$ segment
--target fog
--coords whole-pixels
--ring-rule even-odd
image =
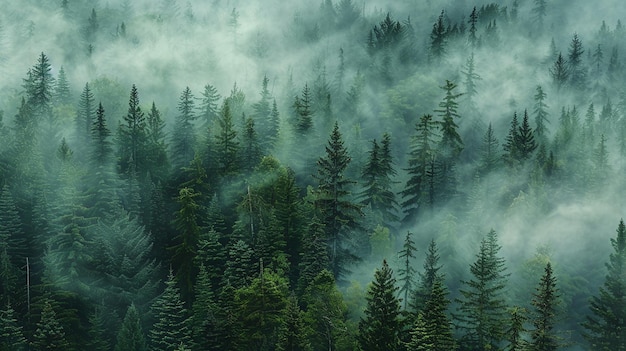
[[[497,39],[487,39],[490,21],[479,20],[476,32],[482,43],[474,49],[467,42],[468,17],[474,7],[489,5],[489,1],[352,1],[357,18],[346,24],[325,17],[323,3],[304,1],[170,1],[69,1],[65,10],[59,1],[24,0],[4,3],[0,16],[0,103],[4,125],[12,129],[24,91],[24,79],[42,51],[49,58],[54,78],[64,67],[74,102],[59,114],[58,145],[64,136],[77,155],[82,151],[75,138],[74,123],[80,94],[86,82],[92,86],[96,101],[104,105],[108,125],[114,135],[127,110],[130,86],[137,85],[142,111],[148,112],[153,101],[162,113],[168,138],[172,137],[180,94],[188,86],[198,101],[206,84],[214,86],[223,99],[229,97],[234,86],[244,92],[245,102],[239,113],[254,115],[253,104],[259,100],[263,77],[269,78],[268,88],[280,111],[280,138],[271,154],[295,172],[303,197],[308,186],[315,187],[315,160],[322,156],[332,123],[325,123],[321,111],[316,111],[314,136],[301,145],[291,126],[294,99],[305,87],[327,86],[333,123],[336,119],[352,160],[345,174],[358,180],[366,162],[372,138],[380,141],[384,132],[390,133],[395,171],[393,190],[398,193],[405,188],[411,138],[421,115],[435,113],[446,92],[441,89],[447,79],[458,85],[457,93],[466,93],[467,59],[474,54],[476,92],[470,104],[460,96],[457,122],[465,147],[456,168],[456,195],[423,214],[391,224],[390,249],[377,256],[371,254],[349,269],[340,288],[350,298],[350,283],[366,287],[384,257],[398,267],[397,253],[407,230],[414,233],[418,248],[415,266],[420,270],[428,242],[434,237],[441,250],[441,261],[453,301],[461,281],[469,277],[468,265],[474,260],[482,237],[492,228],[498,233],[511,281],[510,303],[525,305],[538,277],[532,283],[524,280],[538,249],[549,252],[562,288],[563,310],[577,316],[587,314],[586,300],[602,284],[615,230],[626,209],[622,137],[618,130],[626,120],[626,98],[623,84],[626,48],[616,26],[626,16],[626,9],[619,0],[585,1],[553,0],[548,2],[543,25],[534,20],[534,0],[502,1],[493,17]],[[533,129],[536,87],[541,86],[545,90],[548,116],[546,152],[555,154],[559,175],[551,180],[533,178],[534,160],[514,170],[503,166],[487,174],[477,174],[482,137],[491,123],[501,154],[514,112],[520,120],[527,109]],[[592,157],[573,159],[578,146],[559,147],[557,140],[563,110],[577,109],[580,128],[590,103],[595,104],[595,122],[600,123],[600,112],[608,100],[613,104],[618,128],[606,131],[609,170],[599,186],[593,186],[585,170],[593,167]],[[550,73],[556,58],[551,51],[551,41],[565,57],[575,33],[583,44],[582,64],[586,70],[587,85],[584,89],[557,89]],[[368,33],[389,14],[394,21],[411,25],[413,33],[405,32],[403,42],[389,51],[367,52]],[[442,10],[448,28],[462,24],[466,31],[448,40],[445,57],[429,62],[430,34]],[[564,329],[574,330],[573,343],[581,343],[579,321],[564,321]],[[594,72],[594,51],[599,44],[603,50],[601,74]],[[612,49],[618,50],[619,71],[607,72]],[[97,15],[97,31],[86,34],[92,9]],[[584,144],[595,150],[600,140],[598,133]],[[350,89],[360,92],[355,104],[348,103]],[[609,32],[616,31],[615,37],[599,33],[603,20]],[[197,122],[195,132],[199,141],[207,135]],[[224,198],[234,191],[215,189]],[[358,194],[362,184],[356,184],[351,192]],[[514,3],[518,4],[517,16],[512,18]],[[241,114],[232,117],[239,127]],[[229,205],[241,199],[223,199]]]

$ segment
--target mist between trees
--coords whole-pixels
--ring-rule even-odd
[[[4,5],[0,22],[0,349],[15,350],[486,350],[624,350],[626,233],[623,221],[626,190],[626,108],[623,7],[619,1],[510,0],[501,2],[324,0],[316,2],[244,1],[22,1]]]

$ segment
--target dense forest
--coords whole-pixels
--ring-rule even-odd
[[[301,1],[174,0],[132,1],[24,0],[3,4],[0,21],[0,350],[180,351],[213,350],[381,350],[626,350],[626,227],[622,219],[626,203],[626,29],[619,19],[623,6],[620,1],[510,0],[496,2],[335,0]]]

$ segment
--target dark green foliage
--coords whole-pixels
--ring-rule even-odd
[[[463,94],[454,92],[457,86],[456,84],[446,79],[446,85],[440,88],[447,92],[442,102],[438,105],[440,109],[434,111],[438,113],[442,120],[440,123],[441,136],[441,140],[439,144],[445,158],[456,159],[463,149],[463,143],[458,132],[458,126],[454,120],[460,117],[457,111],[458,105],[457,99]]]
[[[478,41],[478,36],[476,35],[477,29],[476,27],[478,22],[478,15],[475,5],[472,11],[469,16],[468,23],[470,26],[468,30],[468,42],[470,46],[472,49],[476,48]]]
[[[110,351],[111,348],[105,334],[104,317],[101,311],[95,310],[93,314],[90,315],[89,320],[90,327],[89,325],[88,335],[89,339],[87,345],[88,349],[91,351]]]
[[[294,102],[295,118],[294,125],[294,129],[297,135],[302,136],[307,135],[312,128],[313,124],[313,117],[311,91],[306,83],[303,89],[301,97],[297,95]]]
[[[556,331],[554,330],[558,315],[558,308],[560,300],[560,295],[556,285],[556,278],[553,274],[552,268],[550,262],[545,265],[545,270],[533,296],[531,303],[534,307],[531,321],[534,328],[530,332],[531,339],[529,343],[529,349],[539,351],[548,351],[557,350],[561,345],[561,340]]]
[[[524,326],[527,320],[526,313],[527,313],[526,309],[517,306],[511,308],[508,310],[509,316],[506,329],[505,330],[505,337],[507,341],[506,351],[522,351],[527,350],[527,345],[528,343],[523,336],[527,331]]]
[[[424,334],[419,337],[423,340],[425,345],[432,345],[431,351],[446,351],[455,349],[455,341],[452,334],[451,324],[446,312],[449,302],[446,296],[447,294],[445,287],[441,278],[437,278],[433,283],[429,298],[426,302],[423,313],[423,324]]]
[[[46,118],[50,118],[50,112],[53,94],[53,90],[55,82],[51,72],[52,69],[48,57],[42,52],[39,56],[35,65],[29,70],[28,75],[24,82],[24,86],[26,91],[27,101],[37,119],[37,123]]]
[[[66,74],[63,65],[59,70],[58,76],[56,80],[56,83],[54,91],[54,101],[56,105],[66,105],[71,104],[72,100],[72,95],[69,82],[68,82]]]
[[[135,85],[133,85],[130,93],[128,113],[124,116],[123,121],[119,126],[118,131],[119,144],[118,149],[118,159],[120,169],[120,173],[130,179],[134,171],[138,174],[142,174],[144,170],[145,158],[144,154],[146,141],[146,123],[144,114],[139,105],[138,91]]]
[[[278,333],[278,340],[276,346],[276,351],[309,351],[313,350],[307,337],[309,333],[304,322],[304,313],[300,308],[296,296],[292,294],[289,298],[286,305],[282,319],[282,323],[279,328]]]
[[[537,147],[537,144],[534,137],[534,134],[529,124],[529,120],[527,111],[525,109],[522,123],[519,127],[518,137],[518,141],[516,143],[517,154],[519,158],[519,161],[523,162],[530,159],[532,157],[533,153]]]
[[[413,234],[408,230],[401,249],[398,254],[398,257],[401,261],[401,265],[398,271],[398,278],[401,284],[399,287],[399,294],[402,296],[403,310],[407,310],[407,306],[409,303],[409,297],[413,292],[416,284],[415,280],[415,276],[417,272],[413,266],[413,261],[415,258],[415,252],[418,251],[412,238]]]
[[[201,229],[198,223],[201,209],[195,198],[200,195],[189,188],[184,188],[179,191],[177,201],[180,208],[176,213],[174,221],[174,225],[177,233],[172,248],[172,262],[176,271],[176,276],[181,286],[184,298],[188,299],[193,287],[193,280],[196,274],[196,266],[193,261],[198,249],[198,245]]]
[[[96,105],[94,95],[88,83],[86,83],[80,96],[75,122],[76,124],[76,139],[81,146],[86,147],[89,145],[90,137],[96,116]]]
[[[161,116],[160,112],[156,107],[154,101],[147,116],[146,133],[146,157],[147,169],[150,175],[155,182],[165,182],[168,174],[169,162],[168,157],[166,152],[167,146],[166,142],[165,123]]]
[[[447,31],[444,22],[444,12],[443,9],[437,20],[434,24],[430,36],[429,59],[430,63],[439,62],[446,56],[447,52],[446,48],[447,40]]]
[[[148,349],[145,339],[144,333],[141,326],[140,316],[134,304],[131,304],[128,308],[118,333],[117,334],[117,340],[114,351],[147,351]]]
[[[229,102],[225,102],[222,107],[221,114],[219,121],[219,125],[218,132],[215,136],[215,156],[217,163],[218,171],[221,176],[231,175],[239,171],[240,165],[240,145],[237,139],[237,133],[234,126]]]
[[[241,160],[242,170],[248,173],[252,172],[257,165],[261,161],[262,152],[258,135],[255,128],[255,123],[252,118],[248,118],[245,123],[245,128],[241,140]]]
[[[393,272],[385,260],[382,267],[375,272],[374,279],[368,289],[366,297],[367,303],[365,310],[365,317],[359,323],[359,350],[386,351],[400,350],[400,341],[399,336],[401,328],[400,315],[400,302],[397,297],[397,290],[395,278],[393,276]]]
[[[338,277],[343,274],[347,264],[356,259],[356,252],[349,246],[350,242],[354,242],[356,238],[348,236],[357,234],[348,231],[358,228],[358,220],[362,214],[360,206],[350,201],[350,186],[355,182],[344,176],[346,170],[351,160],[345,147],[337,122],[336,122],[325,150],[327,156],[318,158],[317,165],[317,173],[314,177],[318,182],[318,186],[315,192],[315,205],[320,214],[320,218],[325,227],[330,253],[330,262],[333,273]]]
[[[227,262],[223,278],[223,285],[229,285],[236,289],[246,286],[249,284],[255,271],[255,265],[252,260],[254,253],[248,244],[242,240],[236,240],[229,249]]]
[[[27,342],[24,336],[22,327],[18,323],[15,317],[15,312],[9,303],[7,303],[6,308],[0,311],[0,350],[6,351],[10,350],[17,351],[25,351],[27,348]]]
[[[429,244],[423,266],[424,271],[419,273],[420,281],[413,294],[410,306],[416,318],[420,312],[424,312],[425,306],[431,298],[433,287],[436,281],[443,279],[443,275],[440,271],[441,267],[439,264],[439,255],[436,243],[433,238]]]
[[[458,309],[459,314],[455,316],[458,321],[458,326],[463,333],[462,340],[463,348],[472,349],[496,349],[504,338],[504,326],[507,318],[506,314],[505,291],[507,280],[506,268],[503,258],[499,256],[500,246],[497,241],[497,235],[493,229],[481,240],[479,251],[474,262],[470,265],[471,279],[463,282],[464,286],[460,290],[461,296]]]
[[[221,97],[217,90],[213,85],[207,84],[204,88],[199,108],[199,113],[198,117],[201,119],[204,129],[212,128],[216,125],[219,115],[218,102]]]
[[[561,53],[560,52],[557,58],[553,65],[550,69],[550,74],[552,78],[554,86],[556,87],[557,91],[560,91],[564,85],[565,85],[569,78],[569,73],[570,73],[568,69],[567,64]]]
[[[54,311],[50,302],[46,301],[43,308],[40,321],[37,323],[37,327],[33,335],[31,344],[33,350],[38,351],[54,351],[52,350],[64,351],[68,350],[69,345],[65,336],[65,332],[59,323],[56,312]]]
[[[194,151],[196,140],[193,123],[196,118],[194,97],[188,86],[181,94],[178,104],[178,113],[174,127],[172,142],[172,165],[176,171],[187,166],[194,157]]]
[[[8,186],[4,185],[0,191],[0,252],[4,252],[15,266],[20,267],[24,264],[24,260],[27,254],[28,247],[24,232],[22,228],[22,222],[18,212],[11,192]]]
[[[482,141],[479,168],[479,173],[482,175],[486,175],[498,168],[499,163],[500,165],[501,156],[498,149],[498,141],[494,134],[491,122],[489,125],[483,137]]]
[[[328,251],[325,239],[325,230],[323,225],[317,217],[313,217],[310,223],[307,231],[303,238],[303,242],[300,254],[301,256],[299,267],[299,276],[297,284],[297,290],[301,295],[312,281],[321,271],[329,268],[329,260]]]
[[[235,300],[239,306],[240,320],[242,323],[242,328],[238,343],[246,350],[263,350],[273,347],[276,343],[278,339],[278,330],[282,323],[283,314],[287,305],[288,297],[288,283],[286,279],[279,274],[269,269],[264,270],[261,263],[261,270],[258,276],[251,281],[249,286],[243,287],[237,290],[235,294]]]
[[[215,334],[215,329],[217,325],[216,316],[217,307],[212,287],[209,273],[203,264],[201,263],[194,288],[194,300],[192,306],[192,315],[190,321],[193,350],[217,350],[214,340],[217,336]]]
[[[626,321],[626,308],[624,304],[626,296],[626,281],[624,273],[626,269],[626,227],[621,219],[617,229],[617,236],[610,239],[613,250],[606,265],[608,271],[603,285],[599,289],[599,293],[590,298],[590,313],[583,324],[586,330],[585,336],[591,347],[596,350],[622,350],[626,349],[624,344],[626,329],[624,325]]]
[[[404,31],[405,29],[401,23],[392,19],[390,13],[387,13],[386,17],[379,24],[374,26],[370,32],[370,36],[371,40],[368,41],[368,48],[371,53],[373,53],[385,50],[390,50],[398,46],[404,38]]]
[[[407,219],[411,218],[416,214],[420,212],[422,207],[431,208],[434,204],[435,190],[433,173],[428,172],[430,166],[434,161],[436,157],[435,142],[435,130],[436,124],[433,120],[431,115],[425,114],[415,126],[416,134],[412,135],[407,170],[410,176],[403,191],[400,193],[406,200],[401,204]]]
[[[191,334],[188,328],[189,323],[187,312],[182,299],[173,273],[171,269],[165,282],[166,287],[162,294],[156,299],[151,308],[156,321],[149,332],[149,338],[152,351],[169,351],[174,350],[179,346],[181,342],[186,345],[190,345],[191,339]]]
[[[536,90],[536,94],[534,96],[535,103],[533,112],[535,117],[535,127],[534,132],[538,139],[538,142],[542,143],[541,142],[547,139],[548,130],[547,129],[547,124],[549,124],[548,118],[549,114],[547,110],[549,108],[545,102],[547,95],[543,90],[541,86],[537,86]]]
[[[577,34],[575,33],[570,44],[568,55],[568,62],[569,80],[569,84],[576,89],[584,89],[586,85],[587,75],[587,68],[583,67],[583,63],[582,63],[584,51],[582,47],[582,43]]]
[[[197,254],[195,262],[201,269],[204,265],[207,274],[210,280],[210,285],[216,292],[222,281],[222,277],[224,273],[226,258],[226,252],[223,246],[220,242],[220,235],[211,225],[211,229],[207,231],[203,230],[200,235],[198,245]]]

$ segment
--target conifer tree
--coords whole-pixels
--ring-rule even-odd
[[[504,338],[504,331],[503,327],[506,321],[506,307],[504,293],[506,286],[507,274],[503,272],[506,268],[503,258],[499,256],[500,245],[497,243],[497,233],[493,229],[481,240],[479,252],[476,256],[476,261],[470,265],[470,271],[473,277],[469,280],[463,281],[464,287],[460,290],[461,296],[458,309],[460,313],[455,316],[459,323],[459,327],[464,333],[462,340],[463,347],[470,349],[496,349]]]
[[[506,164],[510,166],[514,166],[518,164],[519,158],[519,151],[518,147],[519,137],[519,123],[517,117],[517,113],[515,112],[512,119],[510,128],[503,147],[505,153],[503,158]]]
[[[576,89],[584,89],[586,85],[586,74],[587,70],[582,63],[584,51],[582,47],[582,43],[577,33],[575,33],[570,44],[568,55],[569,75],[569,81],[570,85]]]
[[[539,142],[541,143],[546,140],[547,136],[547,124],[549,124],[548,118],[549,114],[547,110],[548,106],[545,102],[547,95],[543,90],[541,86],[537,86],[536,90],[536,94],[534,96],[535,103],[533,112],[535,117],[535,127],[534,132],[537,137]]]
[[[69,105],[72,101],[72,95],[69,83],[63,66],[61,66],[59,70],[58,76],[56,80],[56,83],[54,91],[54,100],[56,105]]]
[[[222,108],[221,113],[218,132],[215,136],[215,155],[218,167],[218,171],[221,176],[225,176],[234,174],[238,172],[240,163],[239,159],[240,153],[240,146],[237,137],[237,133],[234,127],[229,102],[225,102]]]
[[[476,85],[477,87],[477,81],[482,80],[481,76],[475,72],[476,70],[474,56],[474,52],[472,52],[466,61],[465,70],[461,72],[465,78],[464,80],[465,92],[464,94],[470,108],[475,108],[474,98],[477,94]]]
[[[532,318],[532,324],[534,328],[530,332],[531,339],[529,343],[529,349],[539,351],[552,351],[558,349],[561,345],[560,338],[554,330],[558,315],[558,308],[560,295],[556,285],[556,278],[553,274],[552,268],[549,261],[546,265],[544,272],[534,294],[531,303],[534,307]]]
[[[326,243],[324,239],[326,235],[323,224],[319,220],[317,216],[314,216],[309,223],[308,229],[302,240],[302,248],[300,252],[299,274],[297,284],[297,292],[301,295],[309,285],[321,271],[329,268],[329,258]]]
[[[537,146],[534,136],[534,134],[529,124],[528,115],[527,111],[525,109],[523,118],[522,123],[519,127],[518,138],[516,145],[519,161],[523,162],[530,159]]]
[[[175,170],[179,170],[183,167],[186,167],[194,157],[194,151],[196,140],[193,123],[196,118],[194,97],[188,86],[181,94],[178,104],[178,113],[174,127],[172,139],[172,165]]]
[[[15,312],[8,301],[6,307],[6,308],[0,311],[0,350],[6,350],[23,351],[27,350],[27,342],[24,336],[22,327],[18,323],[15,317]]]
[[[146,156],[147,170],[155,183],[167,181],[166,180],[168,174],[169,162],[166,151],[167,147],[166,141],[165,124],[160,112],[153,101],[150,111],[148,112],[146,124]]]
[[[118,332],[114,351],[147,351],[148,349],[145,339],[144,333],[141,326],[141,322],[139,314],[134,304],[131,304],[128,308],[120,328]]]
[[[426,333],[423,339],[427,340],[428,344],[433,346],[428,350],[435,351],[440,351],[455,350],[456,344],[452,332],[451,324],[446,312],[448,307],[449,301],[446,296],[447,294],[442,278],[436,278],[432,286],[432,289],[429,294],[430,296],[424,307],[423,316]]]
[[[484,135],[482,140],[480,160],[479,162],[480,172],[481,175],[485,175],[489,173],[497,168],[500,162],[501,157],[499,152],[497,151],[498,147],[498,141],[495,136],[493,130],[492,125],[490,122],[487,130]]]
[[[334,275],[338,277],[344,273],[346,263],[356,260],[356,252],[348,246],[350,242],[356,241],[355,233],[350,231],[359,228],[358,219],[362,214],[360,206],[350,201],[350,186],[356,182],[345,176],[345,172],[351,160],[343,140],[336,121],[326,148],[326,156],[318,159],[317,163],[318,169],[315,178],[318,182],[318,186],[316,190],[314,203],[320,214],[321,220],[325,227],[330,253],[330,263]]]
[[[144,170],[144,154],[146,139],[146,123],[144,114],[139,105],[138,91],[134,83],[130,92],[128,113],[124,116],[123,120],[118,129],[119,144],[118,157],[120,168],[120,173],[128,178],[132,177],[132,173],[142,174]]]
[[[51,73],[52,69],[48,57],[42,52],[39,56],[37,62],[29,71],[28,77],[24,82],[28,104],[31,106],[32,111],[37,119],[37,123],[45,118],[50,118],[51,106],[55,81]]]
[[[443,279],[443,275],[440,271],[441,267],[439,264],[439,255],[437,245],[433,238],[429,244],[423,266],[424,271],[419,273],[420,280],[418,285],[413,294],[410,306],[415,316],[424,311],[427,302],[430,300],[434,284],[437,280]]]
[[[296,296],[292,294],[289,298],[284,313],[281,325],[278,331],[278,340],[276,346],[276,351],[311,351],[313,350],[308,339],[309,332],[304,322],[304,313],[300,308]]]
[[[407,170],[410,176],[405,186],[405,189],[399,193],[407,200],[400,203],[406,215],[405,220],[411,218],[421,211],[422,207],[432,206],[433,202],[429,200],[434,199],[433,188],[428,186],[435,180],[429,178],[428,170],[429,165],[435,157],[436,151],[434,150],[436,139],[435,129],[436,124],[432,119],[432,115],[424,114],[415,127],[416,134],[412,135]]]
[[[188,328],[189,322],[186,309],[184,306],[177,283],[171,268],[165,283],[166,286],[164,292],[156,299],[152,306],[152,311],[156,320],[149,333],[151,350],[158,351],[168,351],[175,350],[182,343],[189,346],[191,339],[191,335]]]
[[[539,31],[543,29],[544,19],[546,17],[547,13],[547,0],[534,0],[534,6],[531,11],[533,13],[534,17],[534,22],[537,23],[538,27],[537,27]]]
[[[196,255],[198,247],[198,243],[201,230],[198,221],[201,214],[200,210],[200,206],[195,198],[200,194],[187,187],[180,190],[177,198],[180,208],[176,213],[174,223],[178,235],[174,239],[174,245],[170,248],[173,252],[172,261],[177,271],[177,278],[181,285],[184,300],[189,299],[193,284],[193,279],[196,275],[196,267],[193,261]]]
[[[301,97],[297,96],[294,103],[295,114],[296,118],[294,128],[297,135],[302,136],[307,135],[313,127],[313,116],[311,94],[308,84],[305,84],[305,87],[303,88]]]
[[[105,324],[104,316],[102,316],[102,312],[97,309],[89,317],[90,326],[89,326],[87,348],[92,351],[110,351],[111,349],[109,343],[105,334],[105,329],[104,322]]]
[[[241,155],[242,167],[245,172],[251,173],[260,161],[263,152],[261,148],[259,139],[255,127],[255,123],[252,118],[248,118],[245,123],[245,127],[241,142]]]
[[[613,251],[609,256],[609,260],[605,265],[608,271],[605,280],[598,293],[590,298],[590,313],[582,324],[587,331],[583,334],[592,348],[598,350],[626,350],[625,340],[626,340],[626,297],[626,227],[623,220],[619,221],[616,237],[610,239]]]
[[[399,293],[403,296],[402,300],[403,304],[403,310],[407,310],[407,306],[409,303],[409,296],[413,293],[415,286],[415,276],[417,272],[413,266],[413,261],[415,258],[415,252],[418,251],[412,238],[412,233],[408,230],[402,247],[402,249],[398,256],[401,261],[401,266],[398,272],[399,280],[401,284],[399,287]]]
[[[446,28],[444,22],[444,12],[443,9],[437,20],[434,24],[430,35],[430,39],[429,62],[440,62],[446,55],[446,49],[447,33]]]
[[[64,351],[68,349],[69,345],[67,341],[65,332],[59,323],[56,312],[53,309],[50,301],[46,299],[41,314],[41,318],[33,335],[32,346],[35,351]]]
[[[505,333],[505,337],[508,343],[504,350],[509,351],[523,351],[527,350],[527,341],[523,338],[523,334],[527,332],[524,326],[527,320],[526,313],[526,309],[516,306],[508,309],[509,317]]]
[[[246,242],[242,240],[236,240],[230,247],[228,251],[228,258],[223,278],[223,285],[230,285],[231,288],[238,289],[249,284],[255,272],[254,264],[252,260],[254,252]]]
[[[379,216],[375,219],[382,221],[384,225],[389,226],[398,219],[394,211],[398,204],[395,199],[395,195],[391,188],[392,182],[391,177],[396,174],[392,163],[390,147],[390,138],[388,133],[383,136],[383,144],[381,147],[375,139],[372,142],[372,148],[369,152],[369,157],[361,175],[365,179],[364,189],[360,195],[362,198],[361,203],[365,206],[370,206],[372,210]]]
[[[554,86],[556,87],[557,91],[560,91],[567,82],[569,78],[569,73],[566,62],[561,53],[559,53],[557,58],[553,65],[550,69],[550,74],[552,78]]]
[[[213,85],[207,84],[204,88],[199,108],[199,118],[201,119],[202,123],[204,129],[210,128],[214,128],[217,124],[217,120],[220,114],[219,109],[218,102],[221,97],[217,90]]]
[[[8,185],[4,185],[0,191],[0,252],[5,252],[7,256],[15,267],[21,267],[27,254],[27,241],[22,226],[22,221],[20,217],[11,192]]]
[[[458,133],[458,126],[454,120],[460,117],[457,111],[458,104],[457,100],[462,94],[453,92],[457,85],[447,79],[445,84],[442,88],[446,93],[442,102],[439,103],[439,109],[434,111],[438,113],[442,120],[440,123],[441,136],[440,147],[445,157],[455,159],[463,149],[463,143],[459,134]]]
[[[384,259],[382,267],[375,272],[374,279],[368,289],[368,292],[366,297],[367,303],[365,310],[365,318],[362,318],[359,323],[359,350],[385,351],[390,351],[399,350],[400,346],[399,336],[401,331],[400,310],[400,302],[397,297],[397,292],[396,281],[393,276],[393,272]]]
[[[94,121],[96,118],[96,105],[94,95],[88,83],[86,83],[80,96],[78,108],[76,116],[76,137],[79,144],[84,147],[90,145],[89,143]]]
[[[192,306],[192,314],[190,322],[191,329],[193,350],[217,350],[213,341],[217,336],[215,335],[216,321],[216,312],[217,308],[209,274],[204,264],[201,263],[194,288],[194,293],[195,297]]]
[[[469,33],[468,38],[468,44],[469,42],[471,48],[474,49],[476,48],[478,42],[478,38],[476,34],[477,30],[476,25],[477,27],[478,19],[478,13],[476,7],[474,6],[469,18],[468,22],[470,26],[468,32]]]

